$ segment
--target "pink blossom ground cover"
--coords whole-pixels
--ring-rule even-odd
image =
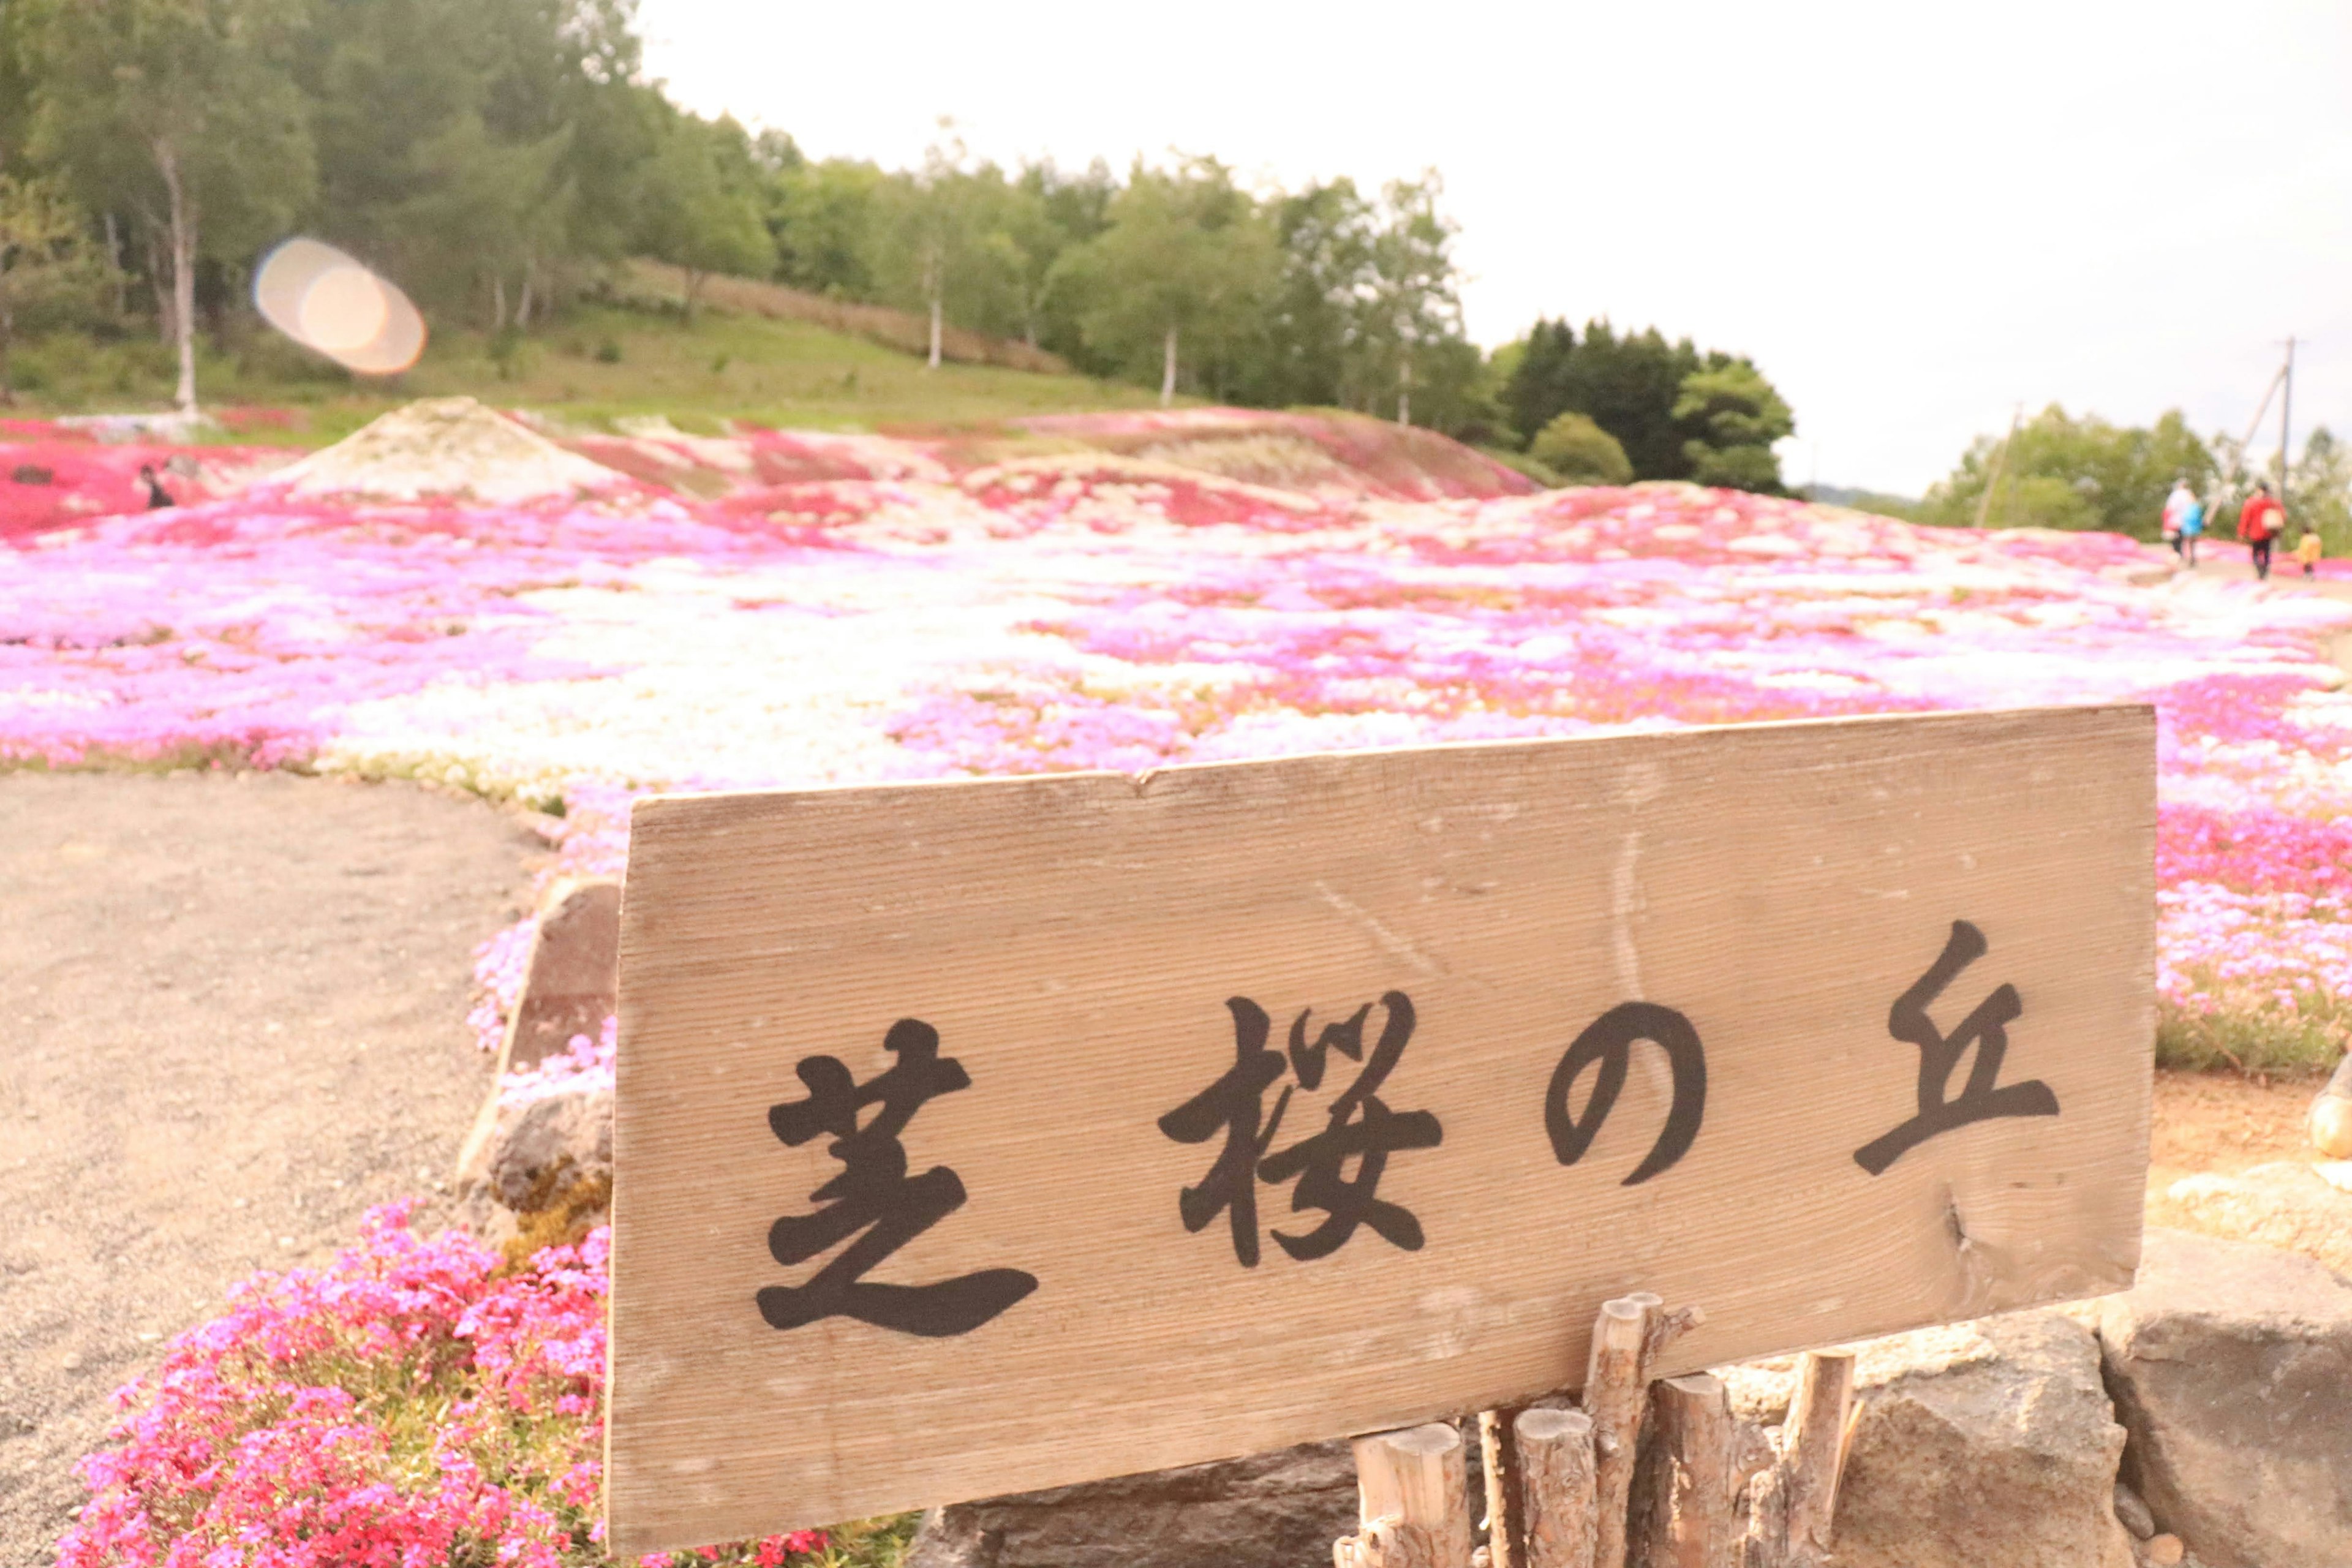
[[[0,418],[0,543],[82,523],[93,518],[144,510],[150,496],[137,477],[142,467],[152,467],[175,501],[192,502],[229,494],[296,455],[290,451],[267,447],[188,447],[138,440],[105,441],[94,431],[49,421]]]
[[[579,1247],[545,1248],[519,1271],[502,1272],[499,1254],[455,1233],[423,1240],[395,1206],[371,1213],[358,1243],[322,1269],[261,1277],[232,1291],[226,1314],[174,1340],[154,1372],[118,1397],[123,1412],[110,1446],[83,1462],[93,1496],[58,1547],[59,1568],[428,1568],[495,1563],[537,1568],[602,1563],[600,1506],[606,1256],[601,1229]],[[646,1568],[716,1564],[773,1567],[827,1550],[823,1532],[800,1531],[751,1542],[644,1559]]]
[[[652,788],[806,784],[1163,764],[1344,748],[1954,708],[2147,700],[2160,712],[2160,986],[2164,1047],[2179,1058],[2320,1063],[2352,1036],[2352,698],[2326,650],[2352,616],[2324,595],[2169,574],[2158,552],[2118,537],[1934,530],[1805,503],[1676,486],[1410,496],[1247,434],[1179,420],[1148,425],[1139,447],[959,456],[946,445],[776,432],[713,438],[644,430],[603,456],[694,481],[665,496],[642,484],[598,503],[368,505],[270,489],[20,537],[0,548],[0,766],[264,765],[447,783],[561,815],[562,871],[620,869],[630,800]],[[326,1276],[267,1285],[132,1393],[116,1446],[98,1458],[72,1563],[308,1563],[289,1542],[348,1539],[404,1567],[476,1532],[530,1561],[595,1562],[582,1520],[598,1360],[583,1328],[603,1268],[596,1245],[503,1282],[461,1241],[418,1242],[383,1226]],[[519,927],[484,950],[477,1026],[493,1042],[529,941]],[[506,1088],[521,1098],[610,1073],[610,1029]],[[382,1389],[464,1386],[420,1416]],[[531,1414],[502,1427],[481,1414],[520,1398]]]
[[[1669,486],[1397,500],[1392,485],[1261,484],[1167,460],[1223,439],[1214,420],[1139,415],[1156,458],[1086,448],[960,467],[945,445],[772,431],[721,439],[656,430],[625,438],[640,465],[732,477],[706,498],[639,487],[596,505],[352,504],[271,489],[20,538],[0,554],[0,762],[55,766],[237,763],[431,779],[571,813],[570,859],[617,868],[629,795],[673,785],[781,785],[1178,763],[1335,748],[1959,707],[2148,699],[2163,714],[2163,1004],[2178,1049],[2317,1057],[2345,1034],[2352,929],[2326,865],[2347,791],[2352,703],[2325,650],[2347,612],[2323,596],[2165,574],[2157,552],[2118,537],[1933,530],[1792,501]],[[493,977],[520,962],[520,936],[488,956]]]

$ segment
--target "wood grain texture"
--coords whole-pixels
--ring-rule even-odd
[[[1595,1320],[1583,1388],[1583,1405],[1592,1423],[1595,1465],[1596,1568],[1626,1568],[1630,1521],[1628,1511],[1639,1454],[1638,1440],[1652,1373],[1647,1350],[1660,1316],[1661,1300],[1654,1292],[1641,1292],[1604,1301]]]
[[[1427,1543],[1426,1555],[1437,1568],[1467,1568],[1474,1550],[1474,1531],[1466,1482],[1466,1444],[1452,1424],[1433,1423],[1355,1439],[1352,1446],[1359,1478],[1361,1531],[1375,1565],[1382,1555],[1379,1532],[1370,1528],[1382,1521],[1399,1521]]]
[[[624,921],[608,1467],[612,1545],[623,1555],[1211,1458],[1517,1403],[1580,1378],[1598,1303],[1636,1287],[1708,1309],[1658,1374],[2124,1287],[2137,1262],[2153,1032],[2154,719],[2144,706],[1884,718],[1301,758],[1163,771],[648,800],[637,805]],[[1416,1025],[1380,1098],[1441,1121],[1442,1143],[1391,1154],[1377,1189],[1423,1230],[1418,1251],[1363,1229],[1330,1256],[1240,1265],[1224,1215],[1188,1233],[1178,1194],[1202,1182],[1219,1144],[1175,1142],[1157,1124],[1235,1065],[1234,996],[1269,1015],[1275,1050],[1301,1008],[1319,1028],[1395,990],[1410,994]],[[871,1280],[915,1285],[992,1268],[1026,1270],[1037,1289],[971,1333],[920,1339],[841,1317],[771,1329],[754,1294],[808,1278],[769,1255],[768,1231],[842,1170],[824,1139],[787,1147],[770,1129],[769,1107],[806,1098],[795,1065],[828,1054],[867,1082],[897,1019],[924,1019],[971,1084],[924,1104],[903,1133],[908,1172],[952,1168],[969,1200],[870,1271]],[[2061,1113],[1979,1121],[1924,1141],[1872,1176],[1855,1153],[1915,1114],[1921,1052],[1889,1035],[1890,1007],[1941,954],[1958,920],[1990,944],[1927,1010],[1948,1031],[2005,982],[2020,995],[2000,1082],[2044,1081]],[[1543,1110],[1563,1054],[1608,1009],[1638,999],[1680,1011],[1705,1046],[1706,1110],[1686,1154],[1643,1183],[1623,1184],[1660,1139],[1672,1088],[1664,1049],[1633,1044],[1618,1100],[1576,1163],[1561,1164]],[[1276,1149],[1314,1131],[1359,1068],[1335,1053],[1318,1093],[1300,1088]],[[1324,1216],[1290,1208],[1297,1183],[1257,1185],[1258,1231],[1306,1234]],[[1572,1085],[1573,1111],[1586,1115],[1597,1069]]]
[[[1593,1434],[1591,1418],[1580,1410],[1538,1409],[1526,1411],[1514,1421],[1514,1438],[1521,1470],[1523,1531],[1517,1540],[1526,1557],[1526,1568],[1592,1568],[1597,1546]]]
[[[1643,1568],[1734,1568],[1737,1557],[1732,1456],[1734,1424],[1725,1386],[1716,1377],[1701,1373],[1660,1380],[1651,1386],[1650,1442],[1653,1450],[1643,1459],[1652,1468],[1645,1516],[1637,1521],[1639,1542],[1633,1557]]]

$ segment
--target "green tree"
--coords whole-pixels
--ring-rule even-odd
[[[1528,453],[1566,484],[1623,485],[1633,479],[1633,467],[1621,445],[1587,416],[1569,411],[1554,416],[1538,434]]]
[[[1688,479],[1691,466],[1684,448],[1689,436],[1673,413],[1685,378],[1703,367],[1700,356],[1687,339],[1670,345],[1654,328],[1620,337],[1606,320],[1589,322],[1580,342],[1564,322],[1537,325],[1505,400],[1525,439],[1562,411],[1583,412],[1621,443],[1640,479]]]
[[[967,166],[968,153],[948,121],[941,121],[942,138],[928,147],[920,169],[889,178],[880,188],[871,268],[886,300],[929,312],[929,369],[940,365],[943,326],[951,310],[960,323],[1002,322],[1014,312],[1010,303],[1022,255],[1018,245],[992,223],[1016,197],[994,165]]]
[[[5,7],[0,7],[0,174],[26,174],[30,172],[29,138],[31,124],[32,79],[24,59],[16,28],[11,25]]]
[[[1359,355],[1370,382],[1365,401],[1369,407],[1382,392],[1393,388],[1397,423],[1412,424],[1412,393],[1417,382],[1458,399],[1466,370],[1474,376],[1477,359],[1446,352],[1448,346],[1465,342],[1458,291],[1459,272],[1450,251],[1459,227],[1437,210],[1443,182],[1433,169],[1415,181],[1393,181],[1384,189],[1381,226],[1373,239]]]
[[[887,174],[871,162],[839,159],[809,163],[786,138],[766,133],[760,150],[766,171],[766,222],[777,249],[777,278],[792,286],[830,297],[857,300],[874,299],[880,293],[870,266],[878,246],[876,235]]]
[[[1120,186],[1108,164],[1098,158],[1078,172],[1063,171],[1049,159],[1023,164],[1016,183],[1034,202],[1043,225],[1030,230],[1034,241],[1024,242],[1024,277],[1030,280],[1032,307],[1024,319],[1024,332],[1034,344],[1052,351],[1077,364],[1089,362],[1075,301],[1057,284],[1057,270],[1066,253],[1095,238],[1108,227],[1109,205]]]
[[[2338,557],[2352,553],[2352,447],[2336,438],[2325,425],[2314,428],[2301,455],[2294,464],[2287,491],[2290,525],[2297,530],[2307,528],[2319,533],[2327,555]]]
[[[1575,410],[1580,391],[1573,379],[1573,363],[1577,343],[1573,330],[1566,321],[1538,320],[1526,337],[1496,352],[1495,363],[1503,379],[1501,401],[1507,419],[1517,433],[1517,444],[1524,447],[1560,414]]]
[[[1795,420],[1787,404],[1749,361],[1710,356],[1714,362],[1685,377],[1672,410],[1675,420],[1691,433],[1683,445],[1691,478],[1699,484],[1778,494],[1784,489],[1773,444],[1793,433]]]
[[[571,124],[532,115],[515,126],[493,127],[493,101],[509,84],[528,20],[557,26],[561,16],[510,0],[314,0],[312,18],[297,51],[296,78],[310,101],[320,181],[312,230],[364,258],[419,299],[454,310],[463,303],[488,303],[493,328],[527,324],[572,244],[572,187],[562,166],[573,134]]]
[[[0,173],[0,405],[15,403],[9,359],[21,310],[89,286],[96,272],[84,238],[86,221],[54,182]]]
[[[1990,526],[2108,530],[2151,541],[2158,535],[2164,497],[2177,479],[2186,478],[2201,494],[2212,487],[2217,472],[2213,456],[2174,410],[2147,427],[2117,426],[2095,416],[2074,416],[2054,404],[2018,427],[2014,438],[1979,437],[1951,474],[1930,489],[1918,512],[1923,521],[1952,525],[1971,524],[1982,510]]]
[[[308,202],[314,176],[307,107],[289,70],[289,44],[299,16],[295,0],[20,0],[26,57],[35,78],[35,153],[66,165],[85,188],[126,196],[164,242],[169,326],[178,350],[177,405],[190,414],[196,406],[194,345],[195,274],[202,248],[237,263]]]
[[[1264,306],[1279,276],[1280,258],[1270,226],[1253,197],[1234,184],[1230,169],[1212,158],[1192,157],[1164,172],[1138,163],[1126,185],[1109,204],[1108,227],[1096,238],[1066,253],[1056,270],[1084,302],[1081,319],[1088,339],[1126,373],[1142,379],[1157,358],[1162,405],[1173,403],[1182,364],[1191,363],[1193,382],[1214,397],[1240,382],[1244,346],[1262,324]]]
[[[1284,195],[1271,204],[1270,217],[1282,258],[1279,277],[1267,300],[1263,354],[1255,356],[1235,384],[1235,394],[1247,401],[1276,405],[1343,404],[1364,306],[1371,291],[1380,219],[1375,204],[1360,195],[1351,179],[1340,178]]]
[[[766,278],[775,269],[776,247],[762,217],[758,173],[748,137],[732,119],[707,121],[664,106],[656,153],[645,167],[636,244],[641,251],[681,268],[687,273],[686,310],[691,319],[706,279],[714,272]]]
[[[1783,488],[1771,444],[1794,429],[1790,407],[1750,361],[1715,351],[1702,355],[1688,339],[1670,343],[1654,328],[1621,336],[1605,319],[1589,322],[1580,340],[1566,321],[1538,321],[1527,338],[1496,354],[1503,374],[1500,403],[1524,443],[1564,411],[1583,414],[1619,442],[1639,479],[1693,479],[1702,483],[1778,493]]]

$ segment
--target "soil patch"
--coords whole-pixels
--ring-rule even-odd
[[[2160,1068],[2156,1072],[2151,1157],[2147,1190],[2148,1223],[2249,1239],[2168,1196],[2173,1183],[2201,1173],[2230,1176],[2275,1161],[2308,1163],[2319,1157],[2307,1142],[2305,1117],[2324,1079],[2317,1078],[2261,1080],[2229,1072],[2196,1072]]]
[[[364,1207],[441,1185],[491,1072],[463,1026],[473,948],[517,913],[539,846],[512,817],[478,801],[399,785],[365,785],[273,774],[121,775],[0,773],[0,1563],[45,1563],[82,1493],[70,1467],[103,1436],[111,1391],[151,1364],[162,1342],[216,1312],[227,1288],[258,1269],[317,1261],[352,1239]]]

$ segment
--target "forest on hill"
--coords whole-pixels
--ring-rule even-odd
[[[66,331],[102,341],[146,331],[173,354],[176,401],[194,408],[199,347],[251,336],[250,274],[270,244],[297,232],[339,244],[399,283],[443,331],[462,327],[509,347],[614,294],[631,257],[681,268],[690,316],[716,275],[770,280],[828,299],[898,308],[928,323],[931,363],[953,329],[1026,343],[1078,371],[1178,396],[1257,406],[1335,406],[1425,426],[1503,453],[1542,479],[1693,479],[1767,490],[1780,487],[1770,444],[1794,427],[1788,407],[1751,363],[1650,333],[1548,327],[1491,356],[1465,335],[1453,223],[1435,172],[1369,190],[1342,176],[1288,189],[1252,187],[1213,156],[1069,169],[1045,159],[1009,168],[970,156],[947,124],[918,168],[805,156],[789,134],[687,112],[645,75],[631,0],[5,0],[0,6],[0,400],[9,396],[11,342]]]

